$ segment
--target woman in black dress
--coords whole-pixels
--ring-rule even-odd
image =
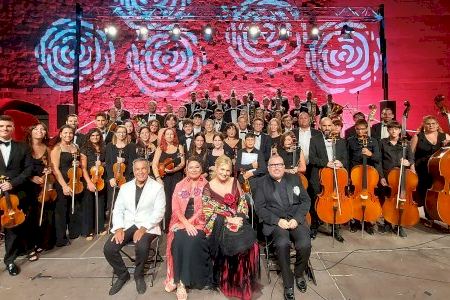
[[[223,155],[225,155],[231,159],[233,159],[234,158],[233,151],[228,144],[224,145],[224,138],[222,134],[220,133],[216,133],[213,137],[213,149],[209,150],[207,155],[206,158],[206,165],[210,175],[209,178],[212,178],[212,173],[214,172],[215,168],[215,163],[217,158]]]
[[[208,175],[206,163],[206,157],[208,152],[206,144],[205,136],[202,132],[198,132],[200,133],[195,134],[193,140],[193,145],[187,154],[186,160],[192,157],[197,157],[201,161],[203,173],[203,176],[207,177]]]
[[[152,167],[155,178],[158,182],[164,185],[164,187],[166,198],[166,207],[164,228],[167,232],[171,216],[172,210],[172,197],[176,184],[182,180],[183,176],[183,169],[185,165],[185,158],[183,145],[180,145],[175,128],[166,128],[162,135],[160,144],[155,151]]]
[[[240,141],[238,134],[238,130],[237,126],[233,123],[228,123],[225,127],[225,131],[224,148],[227,149],[231,149],[233,157],[235,157],[237,153],[238,150],[242,148],[242,144]]]
[[[57,181],[55,185],[57,193],[57,198],[55,208],[56,247],[60,247],[65,246],[69,244],[69,240],[66,235],[66,231],[68,228],[70,239],[75,239],[81,234],[81,207],[82,193],[75,196],[74,212],[72,215],[72,188],[68,185],[69,179],[68,174],[68,170],[73,166],[74,156],[78,154],[78,147],[74,144],[73,144],[74,132],[73,128],[67,125],[63,125],[59,131],[58,142],[51,151],[51,161],[53,169],[52,169]]]
[[[278,155],[282,157],[286,168],[285,172],[293,174],[304,173],[306,170],[306,163],[303,151],[301,150],[300,146],[295,144],[295,136],[293,132],[290,131],[283,134],[280,139],[280,144],[277,151]]]
[[[160,129],[160,125],[158,120],[153,120],[148,123],[148,126],[150,130],[150,139],[149,137],[150,142],[154,144],[156,147],[158,144],[158,133]]]
[[[279,119],[275,118],[272,118],[269,122],[267,131],[271,141],[272,149],[272,154],[276,154],[279,146],[280,146],[280,142],[282,131],[281,123]]]
[[[105,220],[104,216],[105,208],[106,188],[104,186],[102,190],[97,191],[97,197],[96,194],[96,187],[92,181],[90,171],[92,168],[105,166],[105,149],[101,132],[98,129],[94,128],[87,133],[85,143],[81,149],[81,164],[83,173],[83,177],[86,183],[83,201],[83,212],[82,235],[86,237],[87,240],[93,240],[94,234],[99,233],[103,236],[107,232],[104,230]],[[102,176],[106,187],[105,175]]]
[[[419,181],[414,195],[414,199],[418,206],[424,206],[427,189],[431,187],[433,178],[430,175],[428,171],[428,160],[433,154],[443,146],[447,145],[448,141],[450,140],[450,136],[442,131],[436,117],[432,116],[425,116],[424,118],[418,134],[411,139],[411,149],[414,154],[415,166]]]
[[[138,137],[136,145],[137,157],[141,158],[145,158],[151,162],[153,161],[154,153],[156,149],[156,144],[151,142],[150,140],[151,132],[149,127],[145,126],[139,128],[138,133]]]
[[[135,127],[133,121],[129,120],[125,120],[123,124],[126,128],[127,130],[127,137],[128,143],[136,143],[137,137]]]

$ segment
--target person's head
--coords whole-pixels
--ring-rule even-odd
[[[368,123],[364,119],[360,120],[362,119],[355,121],[355,130],[358,138],[359,137],[363,137],[368,135]]]
[[[282,132],[281,124],[280,120],[276,119],[277,118],[273,118],[269,121],[268,128],[268,133],[271,134],[275,133],[281,134]]]
[[[224,139],[222,133],[215,133],[213,137],[213,145],[215,149],[222,149],[223,147],[223,141]]]
[[[167,104],[166,107],[166,112],[169,113],[173,113],[173,105],[171,104]]]
[[[59,130],[59,139],[62,143],[69,144],[73,141],[74,135],[74,128],[66,124],[66,125],[61,126],[61,127]],[[1,120],[0,123],[0,137],[3,138],[2,131]]]
[[[78,116],[75,114],[69,114],[67,117],[66,124],[70,126],[75,129],[77,129],[78,125]]]
[[[251,101],[255,100],[254,99],[254,95],[253,91],[250,91],[246,94],[248,95],[248,99]]]
[[[204,97],[205,99],[209,99],[209,92],[210,91],[206,90],[204,92]]]
[[[282,89],[281,88],[277,88],[276,93],[276,94],[279,98],[282,94]]]
[[[394,119],[394,114],[392,109],[387,107],[383,109],[381,113],[381,118],[384,123],[386,123],[386,124]]]
[[[392,120],[387,123],[387,129],[390,137],[396,139],[400,136],[401,130],[401,125],[398,121],[394,120]]]
[[[230,106],[234,108],[237,106],[237,99],[235,97],[231,97],[230,100]]]
[[[26,140],[29,145],[31,145],[33,139],[34,140],[39,140],[43,143],[47,145],[49,141],[48,131],[47,126],[43,123],[40,122],[36,124],[31,126],[30,126],[27,133]]]
[[[138,129],[138,136],[139,140],[145,143],[149,142],[150,138],[150,128],[146,126],[143,126]]]
[[[306,99],[309,101],[313,100],[312,99],[313,94],[312,91],[307,91],[306,94]]]
[[[115,120],[117,117],[117,109],[115,108],[110,108],[108,111],[109,119],[111,120]]]
[[[198,133],[194,135],[194,147],[191,147],[191,149],[195,149],[193,148],[200,150],[201,148],[202,152],[204,150],[206,150],[206,145],[205,141],[206,141],[204,134],[202,132],[198,132]]]
[[[136,181],[136,184],[144,184],[147,179],[150,172],[150,164],[148,160],[143,158],[138,158],[133,161],[133,173],[135,177]]]
[[[185,119],[185,121],[184,119],[182,123],[183,125],[183,130],[185,134],[186,135],[190,135],[193,131],[193,121],[189,119]]]
[[[289,149],[294,146],[295,136],[293,132],[292,131],[288,131],[281,135],[280,142],[281,146],[285,149]]]
[[[177,115],[179,119],[182,119],[186,118],[187,114],[187,110],[185,106],[180,106],[177,111]]]
[[[243,95],[242,98],[242,100],[243,104],[247,104],[248,102],[248,96],[247,95]]]
[[[301,112],[298,116],[298,123],[300,128],[306,129],[310,127],[310,117],[308,113],[306,112]]]
[[[264,112],[263,108],[258,107],[258,108],[255,109],[255,118],[265,119],[264,118]]]
[[[419,130],[419,131],[423,131],[426,133],[438,132],[442,132],[442,130],[436,117],[431,115],[426,115],[428,116],[424,116],[423,119],[422,124]]]
[[[217,94],[216,99],[218,103],[222,103],[223,102],[223,98],[221,94],[219,94],[221,93]]]
[[[291,115],[287,114],[286,114],[282,116],[282,123],[285,128],[291,128],[293,123],[293,121]]]
[[[151,120],[149,123],[149,128],[151,133],[156,134],[157,134],[160,128],[160,124],[158,120],[154,119],[156,120]]]
[[[300,97],[298,95],[294,95],[293,100],[294,106],[296,107],[300,106],[301,100],[300,102]]]
[[[202,119],[202,115],[198,113],[197,113],[193,115],[193,122],[195,127],[201,127],[202,125],[203,120]]]
[[[215,131],[214,122],[214,121],[210,119],[206,119],[208,120],[205,120],[204,125],[205,131],[206,133],[210,133]]]
[[[206,109],[208,105],[207,99],[204,98],[199,101],[200,106],[202,109]]]
[[[175,128],[166,128],[163,132],[162,136],[161,137],[160,146],[163,151],[166,151],[169,145],[173,145],[177,147],[178,147],[179,143]]]
[[[191,92],[190,94],[191,100],[192,102],[196,102],[196,92]]]
[[[227,181],[230,176],[232,172],[232,162],[230,158],[225,155],[222,155],[216,159],[215,164],[215,169],[213,177],[218,179],[219,181],[223,182]]]
[[[132,134],[136,131],[135,130],[134,123],[130,120],[126,120],[123,125],[125,126],[127,130],[127,134],[131,135]]]
[[[101,130],[105,130],[105,128],[108,122],[105,113],[97,113],[95,117],[95,123],[97,128]]]
[[[202,162],[199,157],[193,156],[189,158],[186,165],[186,177],[192,180],[197,180],[201,175],[203,171],[202,168]]]
[[[355,112],[357,113],[353,114],[353,119],[355,123],[358,120],[363,120],[365,119],[365,115],[361,112]]]
[[[245,148],[249,149],[253,149],[255,145],[255,135],[252,133],[250,132],[245,135],[244,143],[245,147]]]
[[[326,138],[330,137],[331,134],[333,130],[333,124],[331,119],[327,117],[325,117],[321,119],[320,124],[320,128],[322,132]]]
[[[243,115],[242,115],[238,117],[238,126],[240,130],[246,130],[247,128],[247,118]]]
[[[258,133],[262,132],[262,131],[264,127],[264,123],[263,119],[259,118],[255,118],[253,121],[253,127],[254,131]]]
[[[263,107],[267,109],[269,108],[271,102],[269,97],[265,96],[263,99]]]
[[[273,179],[278,181],[279,179],[280,181],[283,176],[285,171],[285,165],[282,157],[278,155],[274,155],[269,158],[268,164],[268,168],[269,174]]]
[[[86,143],[90,144],[90,146],[97,145],[101,150],[103,143],[103,137],[101,132],[100,129],[96,128],[91,128],[93,129],[90,129],[86,136]]]
[[[121,97],[116,97],[114,100],[114,107],[117,109],[121,109],[122,107],[122,101]]]
[[[222,109],[218,108],[216,110],[215,108],[214,114],[214,118],[217,120],[222,120],[223,114],[224,114]]]
[[[171,113],[167,113],[165,117],[164,122],[166,128],[173,128],[177,125],[178,121],[177,116]]]
[[[157,105],[156,101],[154,101],[152,100],[148,102],[148,110],[150,114],[151,112],[153,115],[156,111],[157,107]]]
[[[115,144],[119,141],[122,142],[126,142],[127,140],[127,127],[124,125],[120,125],[116,127],[116,131],[114,137],[113,135],[112,143]]]
[[[238,138],[238,131],[237,126],[233,123],[228,123],[225,128],[225,132],[227,137],[230,138]]]
[[[341,135],[341,131],[343,127],[343,122],[339,119],[334,119],[332,122],[333,126],[332,130],[334,134],[338,135],[339,136]]]
[[[273,113],[273,118],[274,118],[278,119],[281,123],[282,116],[283,114],[281,110],[275,110]]]
[[[333,95],[331,94],[327,94],[327,103],[329,104],[333,103]]]

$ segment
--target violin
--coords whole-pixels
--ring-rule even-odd
[[[48,163],[47,157],[43,157],[43,162],[45,167],[44,171],[45,173],[43,177],[44,182],[41,186],[41,191],[38,197],[38,201],[41,203],[50,202],[56,201],[57,195],[56,189],[53,188],[53,184],[56,182],[55,176],[46,171],[50,169]]]
[[[99,165],[100,159],[100,154],[96,154],[96,165],[92,166],[90,169],[91,180],[92,182],[95,186],[97,191],[101,191],[105,187],[105,183],[103,177],[102,179],[104,172],[104,168],[100,163]]]
[[[333,168],[325,167],[320,170],[320,182],[323,188],[321,194],[318,195],[318,199],[316,203],[316,211],[319,217],[322,221],[332,225],[334,230],[334,225],[347,223],[351,219],[353,214],[351,198],[346,195],[345,188],[348,184],[348,172],[343,168],[337,168],[333,163]],[[336,161],[336,146],[337,136],[333,135],[331,139],[332,141],[332,147],[333,161]]]
[[[166,169],[168,170],[172,170],[175,168],[175,164],[172,158],[170,157],[168,157],[158,164],[158,169],[159,175],[161,178],[165,176],[166,174]]]
[[[390,171],[388,175],[388,183],[392,190],[391,194],[392,196],[386,199],[382,207],[384,219],[394,225],[399,225],[405,227],[411,227],[417,224],[420,220],[419,213],[417,206],[414,202],[412,193],[415,190],[418,183],[418,176],[410,170],[406,169],[402,162],[400,168],[395,168]],[[410,109],[410,105],[408,101],[404,101],[405,109],[402,120],[402,131],[401,135],[402,145],[402,161],[407,158],[406,157],[408,143],[406,137],[406,120]],[[398,228],[398,234],[400,229]]]
[[[76,194],[80,194],[83,190],[84,189],[83,185],[81,181],[82,173],[82,171],[79,165],[77,158],[79,156],[78,152],[74,152],[76,153],[72,153],[73,159],[72,163],[72,167],[68,170],[67,174],[69,178],[69,182],[68,184],[72,191],[72,202],[71,206],[72,214],[74,214],[75,206],[75,196]]]
[[[1,192],[2,195],[0,199],[0,210],[4,212],[1,218],[1,225],[5,228],[13,228],[21,224],[25,221],[25,215],[22,210],[18,207],[19,205],[19,199],[17,196],[6,191]],[[8,177],[2,175],[0,178],[0,183],[3,183],[9,181]]]
[[[126,182],[126,177],[125,179],[124,173],[126,169],[126,165],[122,162],[117,162],[113,164],[113,169],[114,177],[116,181],[117,186],[120,187]],[[122,158],[123,150],[121,149],[119,149],[118,153],[118,157],[121,158]]]
[[[370,222],[375,222],[382,214],[382,209],[378,197],[374,194],[374,190],[378,183],[379,179],[379,175],[377,171],[374,167],[367,165],[367,156],[363,154],[363,160],[362,165],[354,166],[351,171],[351,180],[355,187],[352,201],[353,209],[353,218],[360,221],[363,225],[365,221]],[[363,148],[366,148],[368,144],[368,136],[365,136],[360,139]]]

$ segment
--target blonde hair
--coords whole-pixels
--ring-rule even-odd
[[[441,127],[437,118],[438,117],[436,117],[432,115],[426,115],[425,117],[424,115],[421,125],[418,130],[420,132],[424,132],[425,123],[430,120],[435,120],[438,127],[438,132],[442,133],[443,131]]]
[[[225,155],[222,155],[218,157],[215,162],[215,169],[212,173],[212,178],[215,178],[216,176],[216,171],[220,166],[224,165],[228,165],[230,167],[231,173],[232,171],[232,161],[229,157]]]
[[[117,141],[117,131],[120,129],[124,129],[127,135],[127,128],[123,125],[118,125],[115,130],[114,135],[113,135],[111,143],[114,145],[116,145]],[[126,142],[124,143],[128,144],[128,140],[126,138],[125,140]]]

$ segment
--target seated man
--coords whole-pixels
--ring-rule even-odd
[[[118,278],[109,291],[110,296],[116,294],[130,278],[130,275],[120,253],[121,248],[132,240],[135,244],[136,257],[135,262],[136,265],[134,275],[136,284],[136,288],[139,294],[145,293],[146,289],[146,285],[144,279],[144,265],[149,255],[150,245],[152,241],[156,236],[162,234],[159,225],[165,213],[165,195],[163,186],[149,177],[150,166],[148,161],[144,159],[136,159],[133,164],[134,179],[122,185],[118,194],[114,207],[112,219],[112,234],[105,244],[104,249],[105,258],[112,267]]]
[[[276,155],[269,158],[268,167],[269,174],[261,178],[254,195],[256,212],[259,218],[263,223],[263,234],[267,236],[271,235],[273,239],[277,254],[284,286],[284,299],[289,300],[295,299],[293,285],[295,276],[297,288],[303,293],[306,292],[307,287],[304,275],[311,252],[311,242],[309,228],[306,222],[305,218],[310,206],[310,198],[301,183],[299,176],[285,173],[285,167],[283,159]],[[290,251],[291,241],[293,241],[296,249],[296,259],[293,275],[290,266]]]

